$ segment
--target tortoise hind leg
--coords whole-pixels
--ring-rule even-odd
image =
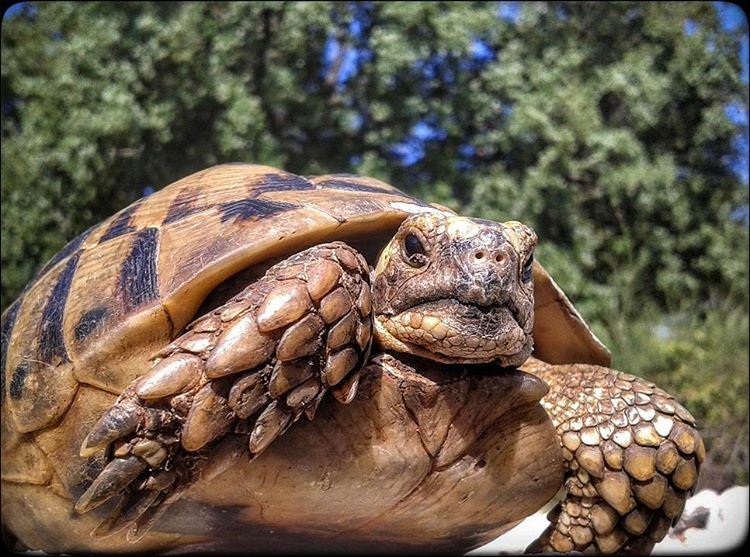
[[[129,386],[93,427],[81,446],[81,455],[89,457],[104,449],[108,463],[76,503],[76,512],[86,513],[121,494],[122,498],[108,518],[91,534],[99,538],[129,528],[128,539],[136,542],[152,527],[162,513],[195,481],[220,474],[244,453],[259,454],[303,414],[310,420],[328,389],[341,403],[350,403],[357,389],[359,372],[370,352],[372,316],[367,264],[356,251],[339,242],[313,247],[272,266],[266,274],[227,302],[189,325],[187,331],[155,356],[152,368]]]
[[[696,486],[700,466],[705,457],[705,448],[692,416],[668,394],[651,383],[632,375],[597,366],[580,364],[553,366],[532,358],[521,368],[544,379],[551,387],[542,402],[557,430],[566,465],[565,482],[566,496],[548,516],[552,524],[526,551],[583,551],[642,554],[649,552],[681,514],[686,500]]]

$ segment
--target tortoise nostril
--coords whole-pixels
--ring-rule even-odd
[[[504,254],[500,252],[495,257],[495,261],[498,262],[502,262],[505,258]]]
[[[475,258],[478,260],[480,260],[484,258],[484,252],[480,251],[479,251],[475,253]]]

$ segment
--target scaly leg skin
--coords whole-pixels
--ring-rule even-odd
[[[152,369],[132,383],[94,426],[82,444],[81,456],[91,456],[106,449],[109,462],[76,504],[76,512],[86,513],[116,496],[123,495],[111,514],[91,535],[102,538],[128,528],[127,538],[134,543],[146,534],[162,513],[201,477],[214,477],[228,468],[244,451],[256,456],[303,414],[312,421],[318,404],[329,389],[338,401],[349,404],[356,392],[360,372],[371,348],[372,312],[367,262],[356,251],[339,241],[308,249],[273,266],[262,278],[219,307],[190,324],[186,332],[155,356]]]
[[[705,457],[705,446],[695,427],[695,419],[673,397],[646,380],[602,367],[582,364],[553,366],[532,358],[520,368],[545,380],[551,388],[542,401],[557,430],[566,464],[565,484],[566,496],[548,515],[551,524],[540,537],[527,548],[527,552],[552,551],[556,552],[583,551],[587,553],[647,554],[666,534],[682,513],[685,501],[696,485],[700,466]]]

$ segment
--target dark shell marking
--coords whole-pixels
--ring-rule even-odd
[[[80,252],[70,257],[66,265],[50,295],[41,316],[39,338],[39,356],[44,363],[52,364],[57,358],[61,362],[66,363],[70,361],[65,344],[62,328],[65,307],[75,271],[80,257]]]
[[[371,193],[395,195],[408,197],[408,195],[395,188],[389,189],[379,187],[354,181],[343,179],[330,179],[319,182],[319,187],[325,189],[331,189],[347,191]],[[427,204],[415,198],[411,202],[427,207]]]
[[[107,307],[99,306],[86,311],[79,320],[74,329],[74,333],[76,341],[82,341],[86,338],[98,327],[105,321],[109,311]]]
[[[30,370],[28,362],[24,361],[15,368],[9,387],[9,393],[12,399],[16,400],[20,399],[23,393],[24,382]]]
[[[136,230],[132,223],[132,217],[145,198],[141,198],[119,212],[110,225],[98,241],[101,243]]]
[[[179,193],[170,206],[162,224],[167,224],[181,220],[191,215],[202,211],[211,207],[209,206],[197,205],[198,196],[195,191],[185,190]]]
[[[231,220],[247,221],[252,219],[268,217],[294,209],[301,207],[295,204],[283,202],[258,199],[243,199],[222,204],[220,208],[221,214],[221,222],[224,223]]]
[[[316,189],[313,184],[299,176],[292,174],[281,172],[277,174],[267,174],[263,175],[258,179],[252,181],[250,192],[252,195],[256,196],[271,192],[303,191]]]
[[[293,174],[280,173],[278,174],[265,174],[252,180],[249,194],[253,197],[220,204],[221,221],[225,222],[233,218],[241,220],[271,216],[287,210],[297,208],[296,204],[256,199],[260,195],[271,192],[301,191],[314,189],[313,184]],[[185,190],[178,195],[170,206],[162,224],[167,224],[179,221],[199,212],[211,209],[216,205],[210,203],[206,204],[197,203],[203,192],[190,190]]]
[[[22,300],[22,298],[18,298],[7,310],[3,316],[2,326],[0,330],[0,404],[4,403],[5,397],[6,365],[8,348],[11,336]]]
[[[138,233],[132,244],[131,250],[122,265],[119,278],[120,297],[126,311],[136,309],[149,302],[158,299],[159,295],[158,286],[158,274],[157,265],[159,234],[159,230],[155,228],[146,228]]]

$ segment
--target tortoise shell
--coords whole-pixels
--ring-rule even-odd
[[[197,172],[137,201],[71,241],[39,271],[33,281],[3,315],[2,331],[3,427],[19,433],[35,432],[55,424],[73,401],[82,383],[116,395],[149,367],[148,358],[175,338],[197,313],[209,293],[238,272],[269,263],[316,244],[336,240],[348,241],[371,260],[409,214],[422,211],[448,210],[427,204],[375,179],[338,174],[304,178],[266,166],[230,163]],[[535,328],[536,356],[551,363],[580,362],[609,364],[609,354],[544,269],[536,262],[534,271],[537,318]]]

